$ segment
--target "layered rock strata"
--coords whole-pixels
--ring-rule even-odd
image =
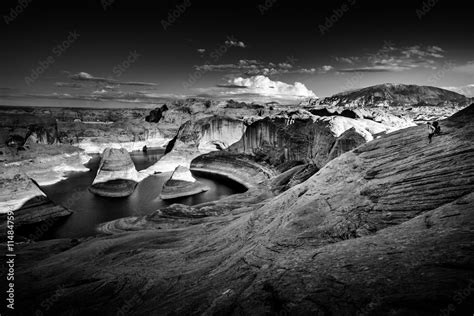
[[[178,166],[172,174],[169,180],[166,181],[163,186],[160,194],[160,198],[164,200],[175,199],[177,198],[195,195],[209,190],[210,188],[195,179],[188,168],[182,166]]]
[[[138,182],[142,180],[139,175],[131,158],[129,153],[124,149],[107,148],[102,155],[100,165],[95,178],[89,189],[94,194],[105,197],[125,197],[130,195],[133,193]]]

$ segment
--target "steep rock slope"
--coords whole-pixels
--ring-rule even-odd
[[[390,134],[360,147],[333,160],[308,180],[273,198],[256,189],[226,201],[188,213],[172,209],[129,222],[131,232],[93,239],[74,246],[65,241],[62,250],[55,244],[37,243],[20,250],[19,274],[16,287],[28,289],[19,293],[20,307],[26,313],[34,311],[40,303],[55,293],[60,285],[64,290],[49,312],[57,313],[118,313],[126,306],[128,314],[207,314],[298,314],[351,315],[358,313],[370,315],[439,314],[445,310],[472,312],[474,305],[469,293],[460,299],[455,298],[457,292],[471,289],[470,280],[474,279],[474,146],[474,104],[468,109],[441,123],[443,133],[428,144],[426,127],[413,127]],[[227,210],[219,217],[212,217],[212,209],[221,209]],[[36,253],[47,250],[56,254],[46,258]],[[190,219],[189,214],[201,214],[200,219]],[[141,227],[142,231],[133,231],[135,227]]]

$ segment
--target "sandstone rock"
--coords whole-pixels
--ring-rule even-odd
[[[263,182],[269,179],[277,173],[273,169],[273,168],[263,165],[254,161],[251,157],[241,154],[236,154],[224,151],[220,152],[214,152],[196,157],[191,163],[191,170],[225,177],[242,185],[248,189],[258,186],[258,184]]]
[[[390,131],[390,127],[368,120],[360,119],[356,120],[340,116],[322,117],[316,117],[310,114],[299,113],[295,118],[292,116],[285,118],[277,117],[260,120],[250,125],[240,141],[230,147],[229,150],[235,152],[240,152],[258,157],[257,160],[262,160],[272,165],[278,165],[290,161],[302,161],[314,163],[320,169],[328,160],[332,148],[338,137],[351,128],[356,128],[367,140],[371,140],[373,135]]]
[[[210,188],[198,181],[192,176],[191,171],[187,168],[182,166],[178,166],[173,173],[170,178],[170,179],[165,182],[163,186],[160,194],[160,198],[164,200],[173,199],[189,196],[195,195],[209,190]]]
[[[355,128],[351,128],[343,133],[340,137],[339,136],[330,151],[328,158],[329,161],[334,159],[346,152],[350,151],[369,141],[373,139],[371,133],[366,133],[359,131]]]
[[[474,302],[468,298],[457,305],[453,298],[457,292],[472,288],[474,257],[474,144],[474,105],[466,111],[441,123],[443,133],[428,144],[426,127],[413,127],[383,136],[335,159],[306,181],[275,197],[263,194],[260,187],[228,200],[216,202],[209,208],[226,210],[220,216],[185,220],[187,211],[193,214],[204,208],[174,210],[179,218],[158,212],[145,218],[137,218],[127,224],[132,228],[135,221],[143,230],[90,239],[66,251],[58,252],[47,258],[30,256],[23,262],[21,253],[32,254],[50,246],[42,243],[27,245],[18,251],[16,287],[29,289],[17,293],[22,313],[31,314],[41,302],[50,297],[61,284],[68,284],[67,289],[49,311],[54,314],[83,313],[114,313],[136,294],[141,302],[130,308],[133,314],[289,314],[353,315],[359,313],[374,315],[433,315],[454,303],[458,314],[472,313]],[[167,229],[166,222],[177,226]]]
[[[189,121],[182,125],[171,144],[167,149],[167,154],[159,160],[156,164],[141,173],[148,174],[153,174],[157,172],[173,172],[179,165],[189,168],[192,160],[200,155],[219,150],[225,149],[240,139],[245,131],[246,126],[243,121],[227,117],[214,116],[201,119],[194,121]]]
[[[2,174],[0,180],[0,213],[6,213],[9,211],[14,211],[21,208],[27,201],[43,201],[48,200],[46,196],[33,181],[26,176],[18,167],[17,170],[17,174]]]
[[[99,168],[95,179],[89,189],[94,194],[106,197],[125,197],[131,195],[134,191],[137,184],[141,179],[129,154],[125,149],[108,148],[103,152]]]

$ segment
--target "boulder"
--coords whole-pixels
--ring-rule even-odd
[[[102,155],[100,165],[95,178],[89,189],[94,194],[105,197],[125,197],[131,195],[134,191],[137,184],[141,180],[129,153],[124,149],[108,148],[104,150]]]
[[[178,166],[173,173],[170,179],[164,183],[159,197],[163,200],[173,199],[195,195],[209,190],[210,188],[195,179],[188,168],[182,166]]]

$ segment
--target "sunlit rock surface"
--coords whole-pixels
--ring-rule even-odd
[[[142,180],[139,175],[131,158],[129,153],[124,149],[107,148],[103,153],[97,174],[92,184],[89,189],[94,194],[106,197],[124,197],[132,194],[138,182]]]
[[[160,198],[164,200],[177,198],[195,195],[209,190],[210,188],[198,181],[192,176],[191,171],[187,168],[182,166],[178,166],[172,174],[169,180],[166,181],[163,186],[160,194]]]
[[[16,287],[29,289],[18,293],[19,309],[26,314],[32,314],[39,304],[53,295],[61,285],[66,289],[51,308],[52,314],[93,313],[114,314],[135,295],[140,303],[129,305],[129,314],[209,314],[297,314],[351,315],[358,313],[373,315],[437,314],[452,303],[455,292],[468,288],[474,276],[474,180],[474,106],[441,123],[442,133],[429,145],[425,126],[408,128],[383,136],[333,160],[306,181],[275,197],[265,188],[260,187],[206,206],[160,210],[148,216],[135,218],[116,229],[122,233],[88,239],[75,246],[65,242],[62,248],[52,243],[34,243],[18,248]],[[456,312],[472,313],[474,301],[465,300],[456,306]]]
[[[218,150],[225,149],[240,139],[245,131],[246,126],[243,121],[227,117],[220,117],[216,116],[201,119],[196,121],[189,121],[183,124],[169,146],[167,154],[160,159],[157,163],[141,173],[152,174],[158,172],[172,172],[179,166],[183,166],[189,168],[192,160],[200,155]]]
[[[242,154],[237,154],[224,151],[219,152],[214,152],[196,157],[191,163],[191,170],[208,174],[222,176],[238,183],[248,188],[252,188],[276,175],[276,171],[271,168],[255,162],[252,158]]]

